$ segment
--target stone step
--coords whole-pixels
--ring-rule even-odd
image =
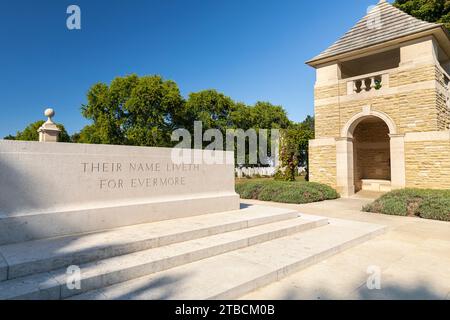
[[[66,284],[67,280],[66,269],[37,274],[7,281],[0,283],[0,299],[62,299],[81,293],[144,276],[225,253],[269,241],[328,224],[328,220],[320,217],[307,216],[293,219],[266,224],[187,241],[154,248],[80,265],[81,273],[81,290],[69,290]]]
[[[126,254],[213,235],[295,218],[300,214],[292,210],[259,206],[251,206],[240,210],[164,221],[119,228],[96,233],[39,240],[0,246],[0,281],[17,278],[38,273],[54,270],[72,265],[78,265],[107,258]]]
[[[111,299],[130,300],[169,300],[190,299],[194,300],[217,299],[235,299],[325,259],[344,250],[363,242],[384,232],[386,228],[378,225],[334,219],[330,219],[329,225],[307,231],[301,233],[216,256],[130,281],[114,285],[72,297],[79,300]]]

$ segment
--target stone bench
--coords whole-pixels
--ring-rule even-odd
[[[391,181],[389,180],[369,179],[362,179],[362,190],[364,191],[385,192],[389,192],[392,190],[391,185]]]

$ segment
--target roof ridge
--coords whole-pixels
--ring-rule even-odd
[[[406,13],[385,0],[380,0],[378,4],[369,9],[365,16],[357,21],[355,25],[321,53],[309,61],[310,62],[326,58],[371,46],[384,42],[434,28],[442,27],[442,24],[424,21]]]
[[[396,7],[385,0],[380,0],[380,2],[376,5],[387,5],[392,11],[392,9],[398,13],[404,16],[417,21],[421,23],[423,23],[437,26],[441,26],[443,24],[439,23],[431,22],[423,20],[422,20],[407,13]]]

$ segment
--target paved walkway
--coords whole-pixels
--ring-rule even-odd
[[[361,212],[362,206],[371,200],[360,198],[342,199],[304,205],[294,205],[245,200],[242,201],[247,204],[257,204],[293,208],[303,213],[387,225],[389,230],[383,235],[344,252],[282,280],[242,297],[244,299],[408,299],[450,299],[450,223],[427,220],[416,218],[381,215]],[[369,290],[367,283],[370,276],[375,287],[379,278],[382,289]],[[380,278],[373,277],[380,271]]]

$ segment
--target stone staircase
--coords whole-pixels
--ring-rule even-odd
[[[98,232],[24,242],[0,246],[0,299],[227,299],[236,298],[362,242],[383,232],[385,227],[376,225],[301,214],[292,210],[269,207],[250,206],[241,210],[137,225]],[[69,289],[67,283],[69,266],[78,266],[81,272],[80,289]]]

